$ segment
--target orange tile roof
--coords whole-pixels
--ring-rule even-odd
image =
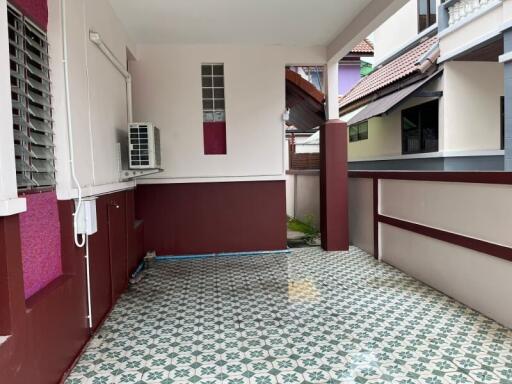
[[[374,52],[374,47],[372,43],[367,39],[364,39],[351,50],[351,53],[359,54],[364,53],[373,54]]]
[[[324,93],[319,90],[311,83],[305,79],[299,74],[289,69],[286,69],[286,80],[294,84],[311,97],[319,103],[323,103],[325,101],[325,97]]]
[[[431,37],[416,46],[372,73],[360,80],[345,96],[340,99],[340,109],[371,94],[385,87],[418,71],[419,67],[418,63],[419,59],[433,47],[438,42],[437,37]]]

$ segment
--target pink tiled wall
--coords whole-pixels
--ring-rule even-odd
[[[20,215],[20,229],[25,297],[28,298],[62,274],[61,253],[61,244],[60,225],[56,194],[54,192],[27,194],[27,211]]]

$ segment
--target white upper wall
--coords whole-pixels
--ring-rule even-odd
[[[395,53],[416,39],[419,33],[418,28],[418,0],[409,0],[406,4],[391,17],[383,23],[374,31],[374,46],[375,50],[374,59],[376,64],[380,63],[386,58]],[[436,0],[438,7],[441,0]]]
[[[107,0],[78,0],[66,2],[66,23],[68,35],[70,93],[74,151],[76,173],[81,186],[91,193],[99,186],[108,190],[110,185],[116,185],[119,181],[118,156],[115,144],[127,136],[126,84],[124,79],[108,60],[89,39],[89,29],[99,32],[105,42],[114,53],[120,62],[126,62],[127,47],[133,47],[122,25],[114,13]],[[70,177],[68,135],[65,103],[64,76],[62,61],[62,35],[60,1],[49,1],[49,22],[48,26],[53,84],[57,179],[57,190],[59,197],[66,198],[74,195],[75,186]]]
[[[490,62],[446,62],[444,66],[444,92],[443,97],[445,105],[444,112],[444,124],[446,128],[444,132],[445,149],[461,151],[476,150],[500,150],[500,96],[504,96],[504,76],[502,64]]]
[[[326,58],[325,47],[300,48],[247,45],[139,45],[138,49],[139,59],[130,63],[130,71],[133,77],[134,115],[137,121],[151,121],[161,129],[162,166],[165,172],[151,177],[151,182],[207,181],[245,179],[277,178],[284,179],[284,130],[281,117],[285,107],[285,68],[287,64],[324,65]],[[201,80],[201,63],[224,63],[226,111],[227,155],[204,155]]]

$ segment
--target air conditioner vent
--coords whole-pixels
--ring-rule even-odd
[[[159,129],[150,123],[131,123],[129,126],[129,159],[130,169],[146,169],[161,168],[160,140]]]

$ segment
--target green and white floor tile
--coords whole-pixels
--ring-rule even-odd
[[[318,248],[304,248],[285,254],[251,257],[232,257],[157,263],[147,271],[143,281],[124,294],[73,370],[66,383],[211,383],[251,384],[296,383],[489,383],[512,384],[512,332],[476,312],[385,264],[378,262],[356,247],[345,253],[327,253]]]

